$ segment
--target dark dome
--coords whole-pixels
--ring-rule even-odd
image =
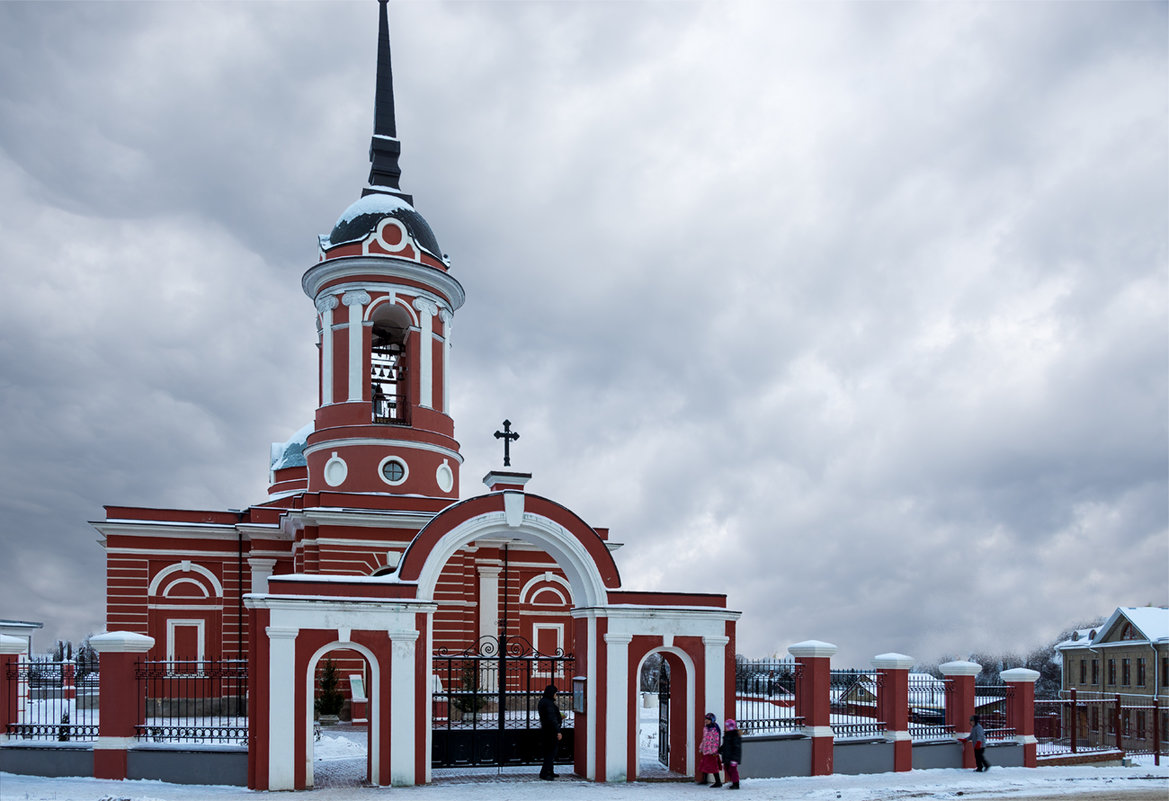
[[[393,217],[402,223],[422,249],[442,262],[443,254],[432,230],[424,218],[406,201],[394,195],[375,192],[363,197],[351,205],[340,217],[328,238],[328,245],[332,246],[361,240],[376,229],[381,220],[387,217]]]

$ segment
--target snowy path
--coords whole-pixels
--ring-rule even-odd
[[[813,801],[883,801],[887,799],[1037,799],[1053,798],[1162,800],[1169,796],[1169,766],[1153,767],[1151,763],[1129,768],[996,768],[986,774],[955,770],[914,771],[909,773],[743,781],[743,790],[730,798],[763,800],[798,798]],[[395,798],[452,801],[543,801],[553,796],[559,801],[674,801],[685,798],[702,799],[721,792],[684,783],[597,784],[566,777],[551,784],[526,776],[507,774],[500,777],[444,778],[429,786],[389,790]],[[0,773],[0,799],[7,800],[89,801],[256,801],[262,794],[234,787],[177,785],[148,781],[119,782],[88,779],[49,779]],[[388,791],[362,787],[334,787],[278,797],[308,801],[341,801],[369,799]]]

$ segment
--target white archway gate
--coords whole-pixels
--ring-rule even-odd
[[[686,689],[685,720],[679,731],[686,751],[685,771],[693,771],[693,749],[704,710],[725,717],[733,705],[734,628],[740,613],[726,610],[724,595],[622,591],[615,563],[601,537],[567,508],[539,497],[512,490],[491,493],[448,507],[416,535],[394,575],[373,577],[297,575],[271,576],[267,593],[247,596],[250,629],[257,637],[250,661],[256,695],[249,703],[249,726],[254,746],[249,753],[249,786],[259,789],[297,789],[312,786],[304,721],[311,718],[311,668],[329,648],[363,646],[362,655],[378,673],[369,688],[371,724],[379,730],[370,776],[376,784],[409,785],[430,781],[435,680],[432,669],[434,594],[443,567],[461,547],[479,538],[501,538],[526,542],[549,554],[566,577],[574,603],[572,703],[575,720],[573,763],[576,774],[597,781],[625,781],[637,778],[637,672],[647,653],[663,650],[683,668]]]

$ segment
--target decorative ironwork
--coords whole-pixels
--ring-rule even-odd
[[[96,664],[82,660],[48,661],[27,661],[22,658],[8,665],[6,681],[11,719],[5,722],[9,736],[15,739],[68,742],[92,742],[98,737],[97,719],[99,692],[99,675]]]
[[[247,662],[243,660],[171,660],[167,661],[138,661],[134,672],[139,686],[137,735],[139,739],[157,742],[212,743],[247,743]]]
[[[790,658],[778,659],[738,660],[736,664],[737,723],[742,732],[752,734],[775,734],[795,731],[804,725],[804,720],[796,706],[799,695],[797,687],[802,680],[802,665]]]
[[[442,648],[433,656],[433,704],[432,761],[435,767],[539,764],[541,757],[537,705],[548,683],[557,684],[557,704],[565,714],[559,762],[572,762],[572,697],[571,679],[574,674],[575,657],[558,650],[553,653],[541,653],[522,637],[509,636],[502,640],[489,636],[456,653]]]
[[[836,739],[881,736],[885,731],[886,723],[880,719],[878,697],[883,676],[879,673],[867,673],[856,670],[830,670],[830,724]]]

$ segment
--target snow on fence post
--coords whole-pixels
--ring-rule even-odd
[[[1034,693],[1035,683],[1040,676],[1039,672],[1025,668],[1016,668],[1000,672],[1000,677],[1007,686],[1012,688],[1013,692],[1008,693],[1007,704],[1007,726],[1015,730],[1017,740],[1024,750],[1024,767],[1037,767],[1037,741],[1034,730]]]
[[[953,727],[954,738],[961,741],[969,739],[970,729],[970,719],[975,713],[975,678],[981,670],[981,666],[976,663],[965,661],[954,661],[940,665],[939,670],[946,678],[948,692],[946,701],[945,718],[946,725]],[[963,745],[963,768],[973,768],[975,764],[972,747]]]
[[[912,770],[912,740],[909,730],[909,672],[915,662],[912,657],[896,653],[884,653],[873,658],[872,663],[878,674],[877,689],[877,717],[886,723],[885,738],[894,745],[894,772],[904,772]]]
[[[0,742],[8,740],[8,724],[17,722],[19,707],[19,685],[20,679],[15,667],[27,644],[24,639],[0,634]]]
[[[831,775],[833,771],[834,736],[830,720],[831,698],[831,684],[830,661],[838,649],[835,645],[819,641],[809,640],[788,647],[788,651],[800,666],[796,687],[796,715],[804,718],[804,734],[811,739],[811,775]]]
[[[116,631],[90,637],[90,644],[99,657],[100,684],[98,737],[94,745],[94,778],[125,779],[127,774],[127,751],[134,741],[143,705],[137,702],[138,684],[135,674],[135,660],[154,646],[154,638],[132,632]]]

